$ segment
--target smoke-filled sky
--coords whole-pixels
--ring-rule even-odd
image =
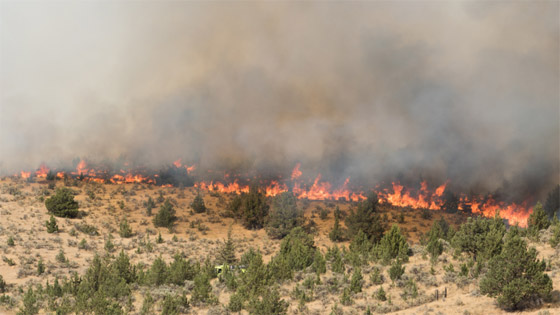
[[[540,197],[560,180],[560,1],[460,1],[286,2],[230,2],[152,1],[92,2],[48,1],[36,2],[2,1],[0,5],[0,171],[6,174],[23,169],[35,169],[42,161],[50,165],[69,165],[75,157],[109,161],[123,158],[137,164],[160,166],[182,157],[184,162],[197,162],[201,167],[283,172],[302,162],[302,169],[338,178],[350,177],[367,183],[424,178],[450,182],[460,188],[491,191],[499,189]]]

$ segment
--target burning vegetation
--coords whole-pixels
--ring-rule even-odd
[[[285,192],[292,192],[297,199],[318,200],[337,200],[358,202],[366,199],[366,195],[372,191],[376,193],[379,203],[404,208],[454,212],[458,211],[469,214],[476,214],[491,218],[498,214],[512,225],[526,227],[528,218],[532,211],[531,200],[524,201],[520,203],[500,201],[496,200],[491,194],[477,195],[458,194],[448,190],[449,182],[430,188],[427,181],[421,181],[417,189],[406,187],[398,182],[392,182],[386,189],[379,185],[370,190],[350,185],[350,178],[346,178],[341,186],[337,187],[327,181],[322,180],[322,175],[318,174],[314,179],[309,181],[304,179],[300,164],[296,165],[287,179],[278,176],[274,179],[262,179],[257,176],[253,177],[224,173],[223,178],[215,180],[204,180],[205,175],[213,173],[209,171],[205,174],[197,171],[196,164],[188,165],[183,165],[180,158],[169,166],[157,172],[140,168],[136,169],[128,167],[128,163],[123,163],[123,168],[90,167],[86,161],[82,159],[77,164],[75,170],[51,170],[43,164],[35,171],[23,171],[15,175],[28,180],[49,180],[73,178],[83,181],[115,184],[136,183],[153,184],[158,186],[181,187],[188,187],[193,186],[201,190],[205,191],[239,195],[249,193],[251,185],[255,185],[265,193],[266,197],[274,197]]]

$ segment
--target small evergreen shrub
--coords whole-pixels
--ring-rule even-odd
[[[38,314],[39,310],[37,296],[33,290],[31,286],[29,286],[29,287],[25,294],[23,298],[23,306],[18,313],[18,315],[20,314],[25,315],[29,315]]]
[[[112,234],[109,234],[105,242],[104,249],[108,252],[110,253],[114,251],[115,250],[115,246],[112,240],[113,240],[113,238]]]
[[[389,270],[389,274],[390,278],[393,282],[400,279],[404,273],[405,269],[405,268],[399,260],[397,259],[391,266]]]
[[[78,202],[75,202],[73,192],[69,189],[64,187],[62,188],[58,188],[53,196],[45,200],[45,205],[48,211],[54,215],[59,217],[63,217],[74,218],[78,216],[78,209],[79,207]]]
[[[553,219],[554,217],[559,218],[560,216],[560,185],[556,185],[548,194],[544,205],[544,209],[550,219]]]
[[[251,186],[249,192],[241,196],[241,204],[240,208],[242,224],[243,224],[245,228],[254,230],[255,229],[260,229],[264,227],[269,210],[269,207],[265,193],[260,190],[257,186]]]
[[[290,269],[295,271],[304,269],[313,263],[316,251],[314,243],[313,237],[305,232],[300,226],[292,230],[283,240],[280,246],[280,250],[276,258],[283,259],[287,262]]]
[[[227,240],[224,241],[218,253],[217,262],[221,264],[226,264],[230,265],[235,263],[237,260],[235,253],[235,245],[233,240],[231,236],[231,227],[228,232],[228,236]]]
[[[378,300],[382,301],[386,301],[387,300],[386,293],[382,286],[380,286],[380,288],[376,291],[375,296]]]
[[[45,266],[42,259],[41,258],[38,262],[37,267],[37,273],[38,275],[42,275],[45,271]]]
[[[270,237],[276,239],[282,239],[294,228],[303,224],[304,220],[303,212],[297,207],[297,199],[293,193],[289,192],[285,192],[273,198],[266,229],[267,232]]]
[[[155,202],[152,198],[151,195],[145,203],[144,201],[144,205],[146,209],[146,215],[150,216],[152,215],[152,211],[156,206]]]
[[[393,225],[390,231],[384,235],[377,247],[377,253],[379,257],[383,263],[388,264],[391,260],[396,258],[403,262],[408,262],[408,257],[409,247],[405,237],[401,234],[400,229],[397,225]]]
[[[214,304],[217,302],[217,298],[212,294],[212,287],[210,283],[210,276],[205,272],[200,272],[195,276],[194,281],[194,285],[192,293],[192,301],[196,303]]]
[[[121,221],[119,225],[119,235],[124,238],[128,238],[132,236],[132,230],[126,218],[122,220]]]
[[[193,209],[195,213],[202,213],[206,211],[206,207],[204,201],[199,191],[198,193],[191,204],[191,208]]]
[[[528,222],[528,232],[529,236],[533,238],[538,240],[538,235],[541,230],[546,229],[550,226],[550,222],[548,217],[541,203],[537,201],[537,203],[533,209],[533,211],[529,217]]]
[[[377,285],[383,284],[384,280],[383,281],[383,276],[381,275],[381,271],[378,267],[374,267],[372,272],[370,275],[370,279],[372,283],[372,284]]]
[[[46,221],[45,225],[47,229],[47,232],[50,233],[58,232],[58,226],[56,220],[52,214],[50,217],[50,220]]]
[[[61,249],[60,249],[58,254],[56,256],[56,258],[55,256],[57,262],[62,263],[66,263],[67,261],[67,259],[66,259],[64,251]]]
[[[426,249],[427,251],[430,255],[432,263],[433,263],[437,262],[437,258],[442,254],[443,250],[443,245],[439,238],[434,234],[431,234]]]
[[[329,237],[331,241],[336,242],[340,242],[345,240],[344,237],[345,233],[344,229],[340,226],[340,219],[341,215],[339,207],[337,206],[334,212],[334,220],[335,218],[334,224],[332,229],[329,233]]]
[[[352,276],[350,284],[350,291],[354,293],[358,293],[362,291],[363,281],[363,277],[360,268],[356,268],[353,273]]]
[[[2,275],[0,275],[0,293],[2,293],[6,292],[7,285]]]
[[[550,247],[556,248],[560,242],[560,221],[559,223],[557,218],[555,222],[552,226],[551,229],[552,235],[549,241],[549,244],[552,246]]]
[[[278,315],[287,314],[288,303],[281,299],[277,289],[270,290],[265,290],[262,295],[261,298],[257,297],[253,297],[249,302],[248,309],[250,314],[261,315],[277,314]]]
[[[169,199],[167,199],[161,207],[156,215],[153,220],[154,225],[157,227],[166,227],[170,229],[172,228],[174,224],[177,219],[174,208]]]

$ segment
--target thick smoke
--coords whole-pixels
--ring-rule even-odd
[[[126,160],[139,165],[158,167],[179,158],[198,163],[201,169],[230,169],[242,172],[287,173],[298,161],[312,176],[321,171],[326,178],[342,180],[349,175],[355,181],[369,185],[395,180],[417,182],[422,179],[440,183],[447,179],[456,190],[481,192],[500,191],[521,199],[531,196],[538,198],[560,180],[559,2],[375,2],[329,3],[81,2],[0,2],[0,171],[6,175],[22,169],[33,169],[43,162],[54,167],[67,165],[78,156],[100,161]]]

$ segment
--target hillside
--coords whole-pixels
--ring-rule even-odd
[[[244,228],[236,219],[224,217],[225,210],[232,195],[202,192],[207,212],[195,214],[190,206],[197,193],[195,188],[158,187],[151,185],[127,184],[120,185],[89,183],[74,181],[66,184],[74,191],[84,217],[75,219],[56,218],[59,229],[57,233],[47,234],[45,223],[50,217],[43,201],[55,192],[53,185],[64,186],[63,181],[32,183],[20,179],[4,178],[0,182],[0,273],[7,285],[8,299],[2,299],[1,313],[15,314],[21,306],[28,286],[53,284],[56,279],[70,278],[73,272],[84,275],[97,254],[117,257],[121,251],[128,255],[132,264],[150,266],[159,256],[169,264],[176,253],[181,253],[185,259],[204,263],[207,258],[213,262],[231,230],[237,260],[251,248],[259,249],[266,264],[279,252],[281,241],[269,237],[265,229],[252,231]],[[403,278],[392,283],[388,271],[390,266],[371,261],[361,267],[363,289],[351,295],[351,303],[341,302],[344,288],[348,286],[355,269],[350,263],[346,262],[342,273],[332,271],[332,262],[327,260],[327,271],[318,277],[309,269],[295,272],[293,280],[277,282],[280,297],[288,303],[288,313],[320,314],[328,313],[363,314],[368,308],[373,312],[389,312],[397,314],[504,314],[492,298],[479,294],[478,278],[461,274],[461,266],[469,261],[464,255],[454,255],[454,250],[444,240],[444,251],[433,267],[421,241],[434,222],[443,218],[454,228],[467,220],[464,215],[381,206],[378,209],[389,225],[397,224],[409,243],[412,254],[407,261]],[[324,254],[335,245],[348,248],[349,242],[334,243],[327,237],[334,224],[334,210],[337,206],[344,213],[349,213],[355,204],[348,202],[298,200],[298,207],[304,210],[308,230],[312,232],[315,245]],[[187,280],[183,286],[164,284],[156,287],[136,284],[131,286],[131,298],[122,300],[123,310],[131,314],[141,313],[147,291],[154,298],[152,311],[160,314],[165,295],[186,293],[187,299],[192,300],[194,282]],[[543,231],[539,242],[529,242],[549,264],[548,275],[553,279],[553,300],[526,310],[524,314],[560,313],[559,295],[560,281],[560,250],[552,248],[547,242],[550,232]],[[216,303],[191,303],[188,312],[195,314],[226,314],[232,291],[215,277],[211,281],[211,292],[217,299]],[[151,217],[147,215],[145,204],[149,197],[156,201],[155,214],[164,200],[169,198],[174,205],[178,219],[172,231],[166,228],[154,228]],[[119,224],[126,218],[133,235],[128,238],[119,236]],[[46,298],[38,301],[42,313],[52,313]],[[383,284],[375,284],[371,275],[379,268]],[[383,301],[375,297],[381,285],[389,300]],[[45,270],[40,276],[37,271],[39,261],[44,262]],[[447,290],[447,298],[441,298],[443,290]],[[14,241],[13,247],[7,244],[10,238]],[[439,300],[435,300],[436,290],[440,296]],[[306,294],[305,300],[301,296],[301,291]]]

